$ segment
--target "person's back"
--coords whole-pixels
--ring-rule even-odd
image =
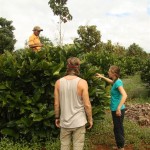
[[[73,128],[82,126],[86,124],[87,123],[86,116],[84,108],[84,106],[81,95],[78,94],[78,84],[82,78],[76,77],[73,79],[66,79],[69,77],[65,77],[60,79],[60,107],[64,109],[61,109],[61,114],[60,118],[61,118],[60,122],[60,126],[66,128]],[[80,91],[79,91],[80,93],[82,92]]]
[[[55,96],[54,109],[55,107],[55,116],[56,118],[55,123],[57,127],[61,127],[60,139],[61,141],[61,150],[68,150],[70,149],[71,137],[73,141],[73,150],[83,150],[84,144],[85,129],[85,125],[87,122],[86,115],[87,115],[89,126],[89,128],[91,128],[93,124],[92,115],[92,110],[88,92],[88,85],[86,81],[78,77],[79,73],[80,62],[78,58],[73,57],[73,58],[68,59],[67,71],[67,75],[64,77],[56,81],[54,94]]]

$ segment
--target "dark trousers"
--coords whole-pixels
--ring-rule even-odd
[[[112,111],[112,116],[114,127],[114,132],[116,143],[118,148],[123,148],[124,146],[125,141],[124,138],[124,130],[123,123],[125,111],[125,109],[124,109],[122,110],[121,111],[121,116],[116,116],[116,111]]]

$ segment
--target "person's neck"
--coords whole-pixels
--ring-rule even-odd
[[[111,80],[113,80],[114,83],[118,78],[115,77]]]
[[[71,73],[69,74],[67,75],[69,76],[77,76],[75,74]]]

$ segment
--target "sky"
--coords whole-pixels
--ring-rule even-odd
[[[73,20],[61,25],[62,26],[63,44],[73,43],[73,39],[78,37],[77,31],[79,26],[85,26],[96,25],[101,34],[101,41],[104,42],[111,40],[112,44],[118,44],[127,48],[134,43],[138,44],[146,52],[150,53],[150,0],[68,0],[67,3],[70,13],[73,17]],[[47,37],[54,43],[58,43],[59,31],[59,20],[58,16],[55,16],[52,11],[48,4],[49,0],[0,0],[0,16],[8,20],[13,21],[12,25],[15,27],[14,34],[17,41],[15,45],[15,49],[24,48],[25,42],[29,37],[32,33],[33,27],[39,25],[43,30],[40,35]]]

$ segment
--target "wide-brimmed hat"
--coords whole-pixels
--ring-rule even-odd
[[[39,26],[35,26],[33,29],[33,31],[42,31],[44,30],[39,27]]]

